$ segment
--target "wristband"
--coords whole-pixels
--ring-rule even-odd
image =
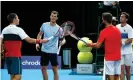
[[[36,39],[36,44],[39,44],[40,42],[40,40],[38,39]]]

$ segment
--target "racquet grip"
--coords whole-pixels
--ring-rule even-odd
[[[61,45],[60,45],[58,50],[57,53],[59,55],[61,47]]]

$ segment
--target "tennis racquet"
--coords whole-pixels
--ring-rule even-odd
[[[74,33],[73,32],[75,28],[75,24],[74,23],[70,21],[67,21],[65,22],[61,25],[62,30],[63,28],[62,38],[64,38],[66,36],[70,35],[68,32]],[[62,44],[61,46],[62,39],[59,43],[59,47],[57,53],[58,55],[60,52],[60,51]]]

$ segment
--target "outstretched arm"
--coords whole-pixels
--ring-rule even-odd
[[[24,39],[26,42],[33,44],[36,44],[45,43],[49,41],[46,39],[36,39],[28,37]]]
[[[87,45],[94,48],[100,48],[102,44],[103,43],[98,42],[96,43],[92,43]]]
[[[31,38],[25,33],[23,29],[20,28],[19,35],[21,39],[26,41],[27,42],[32,44],[36,44],[48,42],[48,40],[46,39],[37,39]]]
[[[105,38],[105,34],[102,32],[101,31],[97,42],[95,43],[91,43],[87,45],[94,48],[100,48]]]

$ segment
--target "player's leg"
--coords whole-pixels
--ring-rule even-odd
[[[21,80],[22,69],[22,65],[21,62],[22,64],[21,59],[22,58],[14,57],[12,58],[11,59],[11,64],[12,62],[11,66],[11,70],[12,80]]]
[[[47,53],[41,52],[41,56],[40,60],[41,64],[41,68],[43,79],[44,80],[48,80],[48,79],[47,67],[49,62],[49,57]]]
[[[121,79],[122,80],[124,80],[125,76],[124,74],[125,68],[125,55],[122,55],[121,60],[121,77],[120,75]]]
[[[11,80],[15,79],[14,78],[14,75],[9,75],[11,76]]]
[[[104,80],[108,80],[108,75],[106,75],[106,79]]]
[[[114,72],[115,68],[114,67],[114,61],[105,61],[105,73],[108,77],[108,80],[115,80],[114,77],[115,79]]]
[[[131,66],[125,66],[126,74],[126,80],[130,80],[131,76],[130,71]]]
[[[44,80],[48,80],[48,75],[47,70],[47,66],[42,66],[41,71],[42,71],[43,79]]]
[[[130,74],[132,60],[132,55],[130,54],[126,54],[125,57],[125,64],[126,76],[126,80],[130,80],[131,76],[131,72]]]
[[[121,68],[121,61],[119,60],[120,61],[115,61],[115,66],[114,64],[115,68],[115,80],[120,80]]]
[[[19,73],[18,75],[14,75],[14,76],[13,80],[21,80],[21,75]]]
[[[52,66],[52,67],[54,74],[54,80],[59,80],[58,71],[58,66]]]
[[[120,75],[115,75],[115,79],[113,80],[120,80]]]
[[[59,80],[58,71],[58,59],[57,54],[51,54],[50,57],[50,62],[51,62],[54,75],[54,80]]]
[[[115,80],[114,77],[115,79],[114,75],[108,75],[108,80]]]

